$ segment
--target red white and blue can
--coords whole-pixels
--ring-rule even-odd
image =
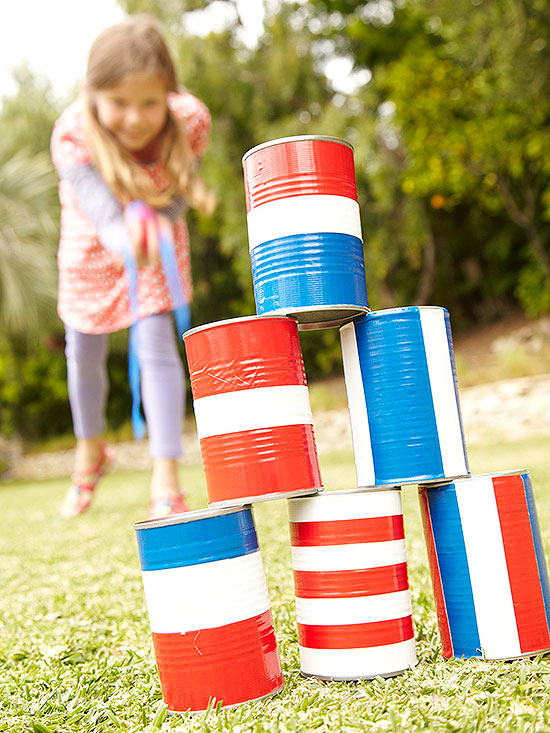
[[[322,488],[308,390],[296,319],[280,316],[251,316],[208,324],[185,332],[184,338],[194,402],[195,415],[206,479],[209,503],[230,505],[316,493]]]
[[[257,314],[283,313],[297,317],[301,329],[322,328],[339,325],[368,310],[363,245],[352,146],[342,139],[321,136],[297,136],[271,141],[251,149],[243,156],[243,164],[249,241]]]
[[[489,660],[506,659],[535,655],[550,650],[550,591],[547,570],[529,472],[519,471],[474,476],[440,486],[421,486],[419,494],[444,657],[481,657]]]
[[[371,312],[340,328],[345,378],[357,475],[358,486],[396,485],[445,480],[469,475],[469,469],[462,425],[449,313],[442,307],[421,306],[397,308]]]
[[[337,680],[368,678],[398,674],[417,664],[408,579],[400,489],[331,491],[315,497],[289,500],[290,531],[301,671],[304,675]]]
[[[284,685],[271,616],[270,605],[251,507],[218,510],[206,509],[135,524],[146,601],[164,701],[170,712],[203,711],[214,701],[224,706],[233,706],[266,697],[280,691]]]

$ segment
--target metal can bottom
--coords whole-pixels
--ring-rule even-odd
[[[350,304],[331,304],[329,305],[324,305],[305,307],[296,306],[278,309],[260,314],[261,315],[283,315],[295,318],[298,322],[298,327],[300,331],[309,330],[317,330],[342,326],[359,316],[369,312],[370,309],[366,306],[362,306]]]
[[[275,492],[273,493],[253,496],[241,497],[233,499],[209,503],[209,507],[218,508],[237,506],[244,506],[255,503],[274,500],[294,498],[305,496],[313,496],[325,491],[322,486],[309,489],[304,489],[291,492]]]
[[[453,656],[449,657],[445,657],[445,659],[457,659],[467,661],[472,659],[489,662],[515,661],[516,660],[534,657],[542,654],[546,654],[550,653],[550,648],[534,651],[526,652],[519,655],[506,657],[495,657],[487,658],[480,655],[465,657],[459,657]]]
[[[262,696],[249,700],[245,700],[241,702],[228,705],[221,705],[224,710],[233,709],[249,703],[257,702],[274,696],[280,693],[284,689],[285,685],[283,684],[278,688]],[[194,715],[204,713],[206,709],[181,711],[167,710],[168,714],[173,715],[181,715],[190,714]],[[217,707],[214,704],[213,708]]]
[[[347,677],[343,676],[326,676],[300,671],[301,676],[308,678],[313,678],[325,681],[350,681],[373,680],[380,677],[386,679],[392,678],[400,675],[411,669],[413,667],[408,667],[391,672],[372,675],[354,676]]]
[[[421,486],[428,485],[432,487],[453,483],[456,479],[463,479],[470,478],[472,474],[461,474],[448,477],[433,477],[426,475],[402,478],[383,480],[378,480],[376,484],[371,484],[361,483],[360,487],[366,489],[372,489],[382,487],[395,487],[411,485],[417,485]]]

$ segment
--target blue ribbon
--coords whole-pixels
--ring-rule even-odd
[[[139,299],[138,294],[138,271],[137,262],[128,248],[125,254],[125,268],[128,284],[129,307],[134,321],[129,330],[128,359],[128,372],[132,403],[131,418],[134,437],[138,440],[144,439],[146,432],[146,424],[141,412],[141,373],[139,361],[138,340]],[[159,230],[159,244],[160,256],[167,284],[174,307],[174,315],[178,332],[180,336],[190,327],[191,320],[189,304],[185,300],[177,264],[174,243],[172,237]],[[127,207],[127,211],[131,214],[138,211],[140,207],[148,206],[142,202],[134,201]]]

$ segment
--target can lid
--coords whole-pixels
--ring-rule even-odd
[[[253,315],[221,320],[197,326],[186,331],[181,337],[184,339],[193,334],[200,331],[219,326],[242,322],[258,320],[279,319],[279,320],[292,321],[296,322],[296,319],[291,316],[287,316],[283,314],[271,314],[267,315]]]
[[[440,489],[444,486],[446,486],[459,483],[464,484],[471,482],[476,479],[489,477],[494,478],[509,476],[529,474],[529,470],[523,469],[516,470],[511,470],[499,472],[490,472],[470,475],[470,476],[452,479],[442,480],[435,483],[426,484],[421,482],[419,484],[419,488],[430,488],[435,490]]]
[[[314,499],[330,498],[336,496],[381,493],[388,493],[392,491],[401,491],[401,485],[389,485],[387,486],[365,487],[358,487],[354,489],[336,490],[325,490],[316,494],[301,497],[289,498],[288,502],[308,501]]]
[[[364,316],[373,317],[382,317],[415,312],[418,310],[435,310],[448,312],[446,308],[442,306],[432,305],[421,305],[419,306],[406,306],[376,310],[369,310],[371,311]]]
[[[293,136],[280,138],[265,142],[254,147],[249,150],[243,155],[242,160],[243,165],[248,157],[259,150],[273,146],[290,142],[311,141],[317,140],[331,142],[343,145],[349,148],[353,151],[353,145],[347,141],[336,137],[321,135],[300,135],[298,136]]]
[[[214,507],[209,507],[198,510],[147,520],[141,521],[134,524],[135,531],[185,523],[238,512],[249,509],[251,505],[236,505],[234,506],[222,507],[218,508]]]

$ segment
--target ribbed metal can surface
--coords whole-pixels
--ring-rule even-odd
[[[209,503],[222,504],[246,503],[298,495],[317,493],[322,487],[313,429],[313,422],[297,324],[293,318],[253,316],[214,323],[185,332],[184,339],[193,394],[195,415],[206,479]]]
[[[298,136],[274,141],[258,146],[244,155],[243,162],[249,243],[257,314],[283,313],[296,316],[302,329],[323,328],[342,324],[368,309],[362,235],[352,147],[342,139],[319,136]]]
[[[420,486],[419,495],[444,657],[481,657],[489,660],[506,659],[535,655],[550,650],[550,588],[530,476],[526,470],[496,474],[476,475],[439,486]]]
[[[408,579],[400,489],[385,489],[377,490],[330,491],[316,497],[293,499],[288,502],[301,673],[325,679],[356,679],[399,674],[417,663]]]
[[[420,306],[373,311],[340,328],[345,378],[358,482],[359,486],[393,485],[444,480],[469,475],[469,470],[461,418],[449,313],[443,307]]]
[[[171,712],[202,711],[214,700],[224,706],[233,706],[272,695],[284,685],[271,617],[269,600],[251,507],[220,510],[208,509],[135,524],[145,596],[164,701]]]

